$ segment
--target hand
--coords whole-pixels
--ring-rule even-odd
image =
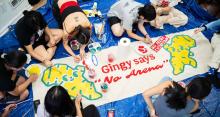
[[[75,55],[76,56],[73,56],[75,62],[78,62],[76,63],[80,62],[81,58],[79,56]]]
[[[152,41],[150,37],[149,36],[148,34],[144,39],[143,37],[143,42],[144,42],[148,44],[152,44]]]
[[[150,117],[158,117],[156,114],[155,110],[153,109],[154,110],[150,110],[150,111],[149,114],[150,112]]]
[[[52,47],[56,46],[56,42],[54,38],[55,37],[50,37],[50,39],[47,45],[48,47]]]
[[[6,107],[2,115],[2,117],[4,117],[8,116],[11,111],[16,108],[17,105],[15,104],[11,104],[7,106]]]
[[[193,101],[197,103],[201,102],[200,101],[199,99],[192,98]]]
[[[49,60],[44,60],[43,62],[46,67],[49,67],[53,65],[53,63]]]
[[[31,74],[29,78],[31,81],[32,82],[36,81],[38,79],[38,75],[34,73],[32,74]]]
[[[81,103],[80,105],[82,98],[82,97],[79,93],[75,99],[75,106],[79,108],[81,108]]]
[[[83,59],[84,59],[86,54],[85,53],[84,49],[80,49],[80,58]]]
[[[194,30],[194,34],[199,34],[197,33],[202,32],[202,28],[197,28]]]

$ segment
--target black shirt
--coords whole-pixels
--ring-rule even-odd
[[[12,70],[7,70],[4,63],[3,64],[3,60],[4,59],[0,58],[0,91],[13,91],[15,89],[16,85],[16,81],[12,81],[11,79],[13,72]]]
[[[27,26],[26,27],[25,21],[25,17],[22,17],[16,24],[16,28],[15,32],[19,42],[21,46],[27,46],[31,44],[33,44],[37,41],[39,41],[39,39],[45,39],[43,38],[39,38],[43,35],[44,29],[47,25],[47,24],[42,15],[40,13],[39,17],[40,21],[39,21],[40,23],[39,24],[40,30],[36,31],[34,31]]]

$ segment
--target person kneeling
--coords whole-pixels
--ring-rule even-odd
[[[30,75],[30,76],[27,80],[23,77],[19,75],[18,74],[17,72],[21,70],[26,62],[27,61],[27,57],[25,53],[20,51],[14,51],[10,52],[5,54],[6,55],[1,55],[2,58],[0,58],[0,97],[1,103],[5,103],[21,101],[25,99],[29,94],[27,87],[33,82],[37,80],[38,76],[35,74]]]
[[[80,117],[100,117],[99,113],[97,109],[94,105],[90,105],[83,109],[82,110],[81,103],[81,96],[77,96],[75,100],[71,100],[71,99],[67,91],[61,86],[53,86],[53,87],[49,89],[45,97],[44,104],[45,105],[40,104],[37,110],[37,113],[38,117],[48,117],[55,116],[62,117],[66,116],[75,117],[75,116]]]
[[[114,35],[118,37],[122,36],[125,30],[127,32],[128,36],[137,40],[142,41],[149,44],[153,42],[152,41],[145,29],[144,24],[146,22],[148,22],[154,20],[156,17],[156,13],[155,8],[151,5],[147,5],[149,4],[144,5],[133,0],[121,0],[112,5],[107,15],[110,23],[111,29]],[[140,31],[144,36],[145,37],[138,36],[140,35],[135,34],[136,27],[138,27]]]

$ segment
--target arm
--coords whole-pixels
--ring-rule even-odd
[[[87,45],[88,44],[85,44],[81,46],[80,49],[80,56],[82,60],[85,56],[85,49]]]
[[[198,110],[199,106],[199,100],[195,99],[193,99],[194,103],[194,106],[190,113],[192,113]]]
[[[43,57],[42,56],[35,52],[34,51],[32,45],[31,44],[27,46],[25,46],[25,47],[30,55],[36,59],[42,62],[43,62],[47,59]]]
[[[2,117],[8,117],[10,112],[15,108],[16,108],[16,104],[11,104],[7,106],[6,107],[4,111],[1,116]]]
[[[45,32],[49,37],[49,46],[52,47],[56,45],[56,42],[53,40],[56,40],[52,38],[54,38],[51,32],[51,31],[47,25],[45,28]]]
[[[162,94],[165,88],[171,86],[172,84],[172,82],[171,81],[167,81],[165,82],[164,82],[160,84],[158,84],[158,85],[144,91],[144,93],[142,94],[149,108],[149,111],[151,116],[155,116],[155,109],[151,100],[150,97],[154,95],[161,94]]]
[[[80,61],[80,57],[76,56],[73,52],[69,45],[68,44],[68,37],[67,39],[68,35],[68,32],[67,34],[64,30],[63,43],[64,49],[73,57],[76,62],[79,62]]]
[[[50,38],[54,36],[52,34],[51,31],[47,25],[45,28],[45,32]]]
[[[25,91],[29,85],[33,82],[37,80],[38,76],[36,74],[32,74],[25,82],[20,85],[16,87],[14,91],[12,91],[10,92],[16,96],[19,96],[23,91],[24,93],[24,89]]]
[[[138,27],[140,31],[144,36],[147,35],[148,35],[148,34],[145,29],[144,24],[144,22],[146,21],[142,20],[138,22]]]
[[[64,31],[63,42],[64,49],[73,57],[77,56],[73,53],[73,52],[69,45],[68,44],[68,33],[65,32],[67,31]]]
[[[133,38],[140,41],[144,41],[144,38],[139,36],[136,34],[131,31],[133,30],[126,30],[127,33],[129,37]]]
[[[81,95],[78,95],[75,100],[76,111],[77,117],[83,117],[82,114],[81,109],[81,105],[80,102],[81,104],[81,99],[82,99]]]

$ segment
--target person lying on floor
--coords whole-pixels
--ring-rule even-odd
[[[63,44],[66,51],[73,57],[76,62],[78,62],[85,57],[85,48],[87,45],[90,39],[92,30],[92,25],[83,11],[78,4],[77,0],[54,0],[53,7],[53,14],[59,25],[59,27],[63,29],[64,36],[63,37]],[[75,44],[80,45],[80,56],[75,55],[73,51],[70,46],[71,44],[73,45]]]
[[[17,72],[24,68],[23,67],[27,60],[26,54],[24,52],[20,51],[14,51],[1,55],[0,62],[0,101],[1,103],[5,103],[13,101],[15,102],[24,100],[29,94],[27,87],[39,77],[35,74],[30,75],[30,76],[27,80],[23,77],[18,74]]]
[[[16,24],[15,32],[18,40],[23,49],[27,51],[32,57],[38,60],[47,66],[52,66],[52,64],[51,60],[55,53],[56,48],[56,44],[60,41],[63,35],[63,31],[60,29],[51,29],[48,27],[46,22],[43,17],[39,12],[35,11],[24,11],[23,13],[24,15]]]
[[[52,86],[48,91],[45,97],[44,104],[40,104],[37,110],[37,116],[40,117],[49,117],[53,116],[60,117],[96,117],[100,117],[99,113],[97,109],[94,105],[90,105],[85,108],[82,108],[81,105],[81,96],[77,96],[76,99],[72,100],[71,99],[67,91],[61,86]]]
[[[199,106],[199,100],[201,100],[207,96],[210,93],[211,89],[211,85],[210,78],[201,78],[197,77],[199,78],[195,78],[185,87],[187,88],[182,87],[181,85],[174,81],[166,81],[151,88],[144,91],[143,96],[148,106],[150,117],[158,117],[156,116],[163,117],[183,117],[197,110]],[[154,103],[153,104],[150,98],[154,95],[159,95]]]
[[[155,9],[152,5],[148,4],[142,4],[133,0],[122,0],[118,1],[114,4],[111,7],[107,15],[111,28],[113,35],[118,36],[116,37],[121,37],[125,31],[127,32],[128,36],[137,40],[142,41],[149,44],[153,42],[152,41],[145,29],[144,24],[145,22],[149,22],[155,19],[156,15],[156,13]],[[145,37],[141,36],[135,34],[137,27],[138,27],[140,31],[144,36]]]
[[[150,2],[151,2],[153,6],[155,6],[157,14],[157,15],[156,19],[150,22],[151,26],[155,26],[154,27],[159,29],[163,29],[163,25],[165,24],[169,24],[175,27],[179,27],[184,25],[187,24],[188,20],[188,18],[184,13],[179,10],[173,7],[178,4],[181,0],[174,1],[166,0],[150,0]]]

